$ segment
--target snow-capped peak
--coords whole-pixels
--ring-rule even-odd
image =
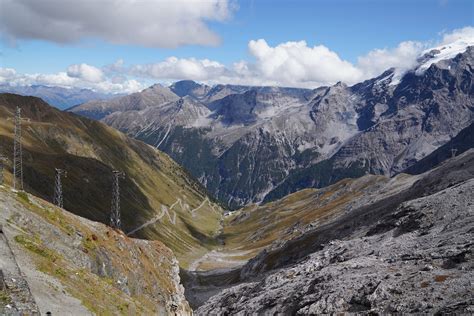
[[[416,70],[416,74],[420,74],[427,70],[431,65],[440,61],[453,58],[460,53],[464,53],[468,47],[474,45],[474,37],[465,38],[459,39],[449,44],[442,45],[437,47],[426,50],[421,54],[419,61],[420,63]]]

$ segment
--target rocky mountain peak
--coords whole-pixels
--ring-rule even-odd
[[[220,119],[225,124],[231,125],[234,124],[248,124],[256,120],[256,114],[253,112],[257,104],[257,90],[250,90],[241,94],[236,94],[230,95],[209,105],[209,109],[214,110],[213,116]]]
[[[209,91],[210,87],[206,85],[197,83],[197,82],[190,80],[183,80],[175,82],[168,88],[172,91],[177,95],[181,97],[188,96],[198,97],[202,97],[204,95]]]
[[[418,65],[415,70],[417,74],[421,74],[429,68],[433,64],[439,63],[441,61],[447,60],[455,58],[458,54],[466,53],[470,54],[468,51],[470,47],[474,46],[474,38],[466,38],[464,39],[459,39],[451,43],[428,49],[422,53],[418,60]]]

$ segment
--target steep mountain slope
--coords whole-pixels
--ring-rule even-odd
[[[123,131],[129,135],[153,145],[171,154],[174,159],[184,166],[222,200],[237,205],[268,189],[267,178],[276,177],[281,180],[286,174],[285,170],[273,175],[262,175],[260,180],[253,176],[256,167],[252,162],[272,164],[272,160],[263,158],[273,155],[278,166],[262,166],[261,170],[276,169],[292,169],[292,161],[278,162],[279,153],[272,154],[272,148],[262,152],[262,157],[237,156],[242,147],[248,149],[249,154],[255,154],[256,148],[267,141],[272,144],[278,141],[272,132],[279,129],[280,124],[294,125],[299,122],[297,118],[291,119],[291,115],[298,110],[285,107],[289,103],[298,105],[300,100],[307,101],[306,92],[311,94],[311,90],[267,87],[257,88],[226,85],[228,86],[216,86],[211,89],[199,88],[209,92],[204,96],[193,94],[171,102],[163,102],[157,98],[154,106],[139,110],[117,111],[109,114],[103,119],[106,123]],[[270,120],[274,112],[285,112],[291,120],[279,119],[283,122],[270,123],[269,131],[262,130],[260,119]],[[283,144],[278,146],[282,155],[289,156],[293,150]],[[234,173],[236,164],[240,166],[241,177],[229,177],[228,173]],[[82,110],[87,106],[95,106],[91,103],[73,109],[74,112],[88,115]],[[233,198],[236,202],[229,201],[229,190],[236,190]],[[313,124],[308,117],[306,125],[301,127],[301,131]],[[173,87],[180,94],[187,90]],[[239,186],[246,183],[247,188],[240,190]],[[311,130],[307,130],[307,138],[310,139]],[[236,90],[244,94],[235,94]],[[246,122],[246,114],[250,121]],[[253,111],[247,115],[246,111]]]
[[[14,86],[3,84],[0,87],[0,93],[12,93],[27,96],[33,96],[41,98],[50,104],[60,109],[66,109],[94,100],[106,100],[121,96],[121,94],[102,93],[87,89],[71,88],[65,88],[59,87],[38,85],[26,86]]]
[[[362,106],[358,106],[358,124],[365,129],[351,137],[330,159],[296,171],[265,197],[268,201],[306,187],[319,187],[348,176],[359,176],[367,172],[371,173],[393,175],[405,169],[447,142],[474,121],[474,91],[472,67],[474,63],[474,47],[469,47],[465,52],[448,61],[431,64],[424,73],[408,72],[397,85],[391,85],[395,74],[393,71],[386,73],[387,77],[362,83],[351,88],[357,95],[365,95]],[[375,93],[382,83],[386,88],[381,92]],[[387,99],[387,92],[391,97]]]
[[[109,224],[112,181],[112,171],[116,169],[125,172],[126,176],[121,182],[121,204],[123,231],[138,237],[162,241],[174,251],[183,266],[195,256],[199,256],[214,244],[212,237],[219,228],[222,214],[221,208],[209,199],[205,190],[182,169],[166,155],[143,143],[129,138],[104,124],[54,109],[39,99],[8,94],[1,94],[0,102],[0,145],[4,154],[8,157],[12,157],[13,145],[13,114],[16,106],[21,106],[23,118],[24,175],[26,190],[48,200],[52,200],[54,180],[54,168],[62,168],[68,172],[67,178],[63,178],[64,203],[65,209],[87,218]],[[11,184],[11,159],[7,166],[7,184]]]
[[[159,241],[150,241],[128,238],[122,232],[114,230],[105,225],[76,216],[45,201],[25,193],[15,193],[0,185],[0,226],[0,251],[7,254],[0,259],[0,269],[3,273],[0,282],[6,279],[8,283],[7,289],[1,289],[5,296],[7,303],[0,299],[0,313],[13,314],[23,305],[22,299],[17,299],[15,283],[23,281],[30,291],[40,313],[46,315],[48,311],[55,315],[129,314],[182,315],[192,315],[191,310],[183,295],[184,290],[180,283],[178,263],[171,250]],[[11,259],[15,264],[7,265],[5,259]],[[33,310],[23,310],[22,314],[30,314]]]
[[[289,88],[267,87],[218,86],[212,88],[187,81],[176,84],[160,92],[163,96],[176,91],[175,105],[157,98],[145,108],[136,108],[132,101],[112,113],[90,103],[74,109],[77,113],[89,114],[82,109],[90,107],[99,112],[92,115],[138,139],[142,140],[164,151],[193,174],[217,198],[233,208],[254,202],[270,201],[307,187],[322,187],[347,177],[359,177],[367,173],[390,175],[397,174],[443,145],[474,121],[472,70],[474,62],[474,43],[455,43],[423,53],[416,67],[404,74],[397,69],[390,69],[378,77],[349,87],[341,83],[312,90]],[[103,102],[108,110],[118,101]]]
[[[289,268],[276,271],[255,282],[241,284],[213,297],[197,311],[197,315],[240,313],[250,314],[273,313],[300,315],[338,313],[473,313],[472,284],[474,280],[472,268],[472,230],[474,226],[474,215],[469,206],[473,203],[474,181],[471,179],[455,187],[446,189],[436,194],[404,203],[393,215],[393,228],[375,235],[359,236],[346,240],[330,242],[303,261]],[[452,212],[445,212],[448,207]]]
[[[248,242],[260,243],[259,237],[267,238],[282,229],[280,223],[293,217],[301,214],[301,222],[288,230],[296,233],[294,237],[282,242],[276,240],[243,266],[230,270],[195,272],[185,278],[186,286],[191,304],[198,305],[214,294],[196,313],[204,315],[208,313],[258,313],[313,314],[346,312],[411,313],[417,312],[426,313],[444,312],[467,313],[472,312],[472,245],[474,222],[472,207],[474,203],[474,151],[471,149],[459,156],[445,162],[437,168],[418,176],[400,175],[389,180],[379,176],[368,176],[354,180],[346,180],[320,191],[305,190],[283,199],[260,207],[244,216],[238,214],[237,226],[245,234],[245,226],[259,226],[248,229],[255,232]],[[351,190],[364,182],[367,190]],[[273,215],[272,209],[279,210],[279,214]],[[327,216],[317,216],[325,211]],[[304,210],[312,207],[311,213]]]
[[[258,271],[272,269],[283,266],[300,259],[313,252],[320,249],[321,245],[330,240],[346,238],[362,227],[365,228],[390,218],[392,212],[404,202],[436,193],[446,188],[470,179],[474,178],[474,150],[469,150],[463,154],[447,161],[438,167],[421,175],[415,176],[415,182],[407,188],[392,194],[392,190],[381,190],[372,197],[362,196],[363,199],[368,198],[365,202],[358,203],[348,209],[346,213],[339,213],[340,217],[335,220],[320,226],[301,237],[290,241],[283,246],[267,253],[261,254],[261,258],[255,258],[253,262],[249,262],[246,269],[249,274],[258,275]]]
[[[413,174],[419,174],[431,169],[438,165],[444,161],[450,158],[454,155],[459,155],[471,148],[474,148],[474,123],[464,129],[457,135],[444,145],[440,147],[433,152],[410,167],[403,171],[406,173]]]

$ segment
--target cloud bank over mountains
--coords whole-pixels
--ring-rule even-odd
[[[252,40],[248,43],[248,50],[252,60],[239,60],[230,65],[225,65],[218,61],[206,59],[168,57],[164,60],[155,63],[128,65],[122,60],[101,67],[85,64],[70,65],[64,72],[53,74],[19,74],[12,68],[0,68],[0,83],[7,83],[15,85],[38,84],[72,87],[84,87],[103,92],[132,92],[145,88],[145,82],[155,81],[166,82],[187,79],[204,82],[209,84],[218,83],[253,85],[271,85],[312,88],[324,85],[330,85],[340,81],[350,85],[375,76],[392,67],[401,73],[412,68],[421,54],[432,47],[448,44],[460,40],[474,45],[474,27],[470,26],[443,33],[440,40],[428,42],[405,41],[393,48],[375,49],[358,58],[356,64],[344,60],[335,52],[323,45],[310,46],[304,41],[291,41],[272,46],[264,39]],[[222,19],[227,14],[221,13]]]

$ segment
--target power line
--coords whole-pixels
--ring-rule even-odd
[[[55,171],[55,180],[54,199],[54,204],[59,207],[63,209],[63,195],[61,177],[63,174],[65,178],[66,176],[67,178],[67,172],[64,170],[56,168]]]
[[[13,168],[13,186],[15,190],[23,190],[23,177],[22,154],[22,149],[21,138],[22,140],[21,131],[21,107],[16,107],[15,117],[14,124],[15,122],[14,131],[14,145]]]
[[[112,199],[111,207],[110,222],[110,226],[113,228],[120,229],[121,227],[120,204],[120,187],[119,185],[120,179],[126,178],[124,173],[120,171],[114,170],[113,172],[113,176]]]

